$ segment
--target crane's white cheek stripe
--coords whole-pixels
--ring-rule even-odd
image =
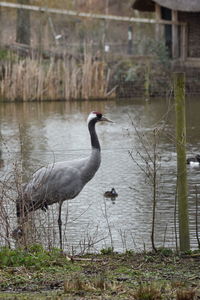
[[[89,123],[92,119],[96,118],[96,114],[94,113],[90,113],[87,120],[87,124],[89,124]]]

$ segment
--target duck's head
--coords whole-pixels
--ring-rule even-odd
[[[198,162],[200,163],[200,155],[198,153],[195,157]]]

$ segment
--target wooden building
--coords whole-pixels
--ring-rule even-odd
[[[135,0],[132,7],[140,11],[149,12],[155,12],[155,17],[157,22],[156,27],[155,34],[157,39],[164,38],[166,46],[167,46],[170,56],[172,59],[174,66],[187,67],[191,68],[200,67],[200,0]]]

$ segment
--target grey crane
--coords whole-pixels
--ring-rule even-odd
[[[90,156],[86,158],[78,159],[50,164],[46,167],[43,167],[38,170],[32,175],[32,179],[23,187],[22,195],[17,199],[16,204],[17,215],[19,224],[23,224],[21,220],[25,220],[28,214],[32,211],[39,209],[46,210],[50,204],[59,203],[59,210],[58,221],[60,245],[60,249],[63,250],[62,239],[62,228],[61,211],[63,202],[74,198],[78,195],[86,184],[93,178],[101,163],[101,150],[97,134],[95,128],[96,123],[104,121],[113,122],[98,112],[91,112],[89,115],[87,120],[88,128],[90,134],[92,150]]]

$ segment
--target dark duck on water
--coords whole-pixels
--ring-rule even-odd
[[[111,191],[107,191],[104,193],[104,197],[107,198],[114,198],[118,197],[118,195],[115,189],[113,188],[112,187]]]

